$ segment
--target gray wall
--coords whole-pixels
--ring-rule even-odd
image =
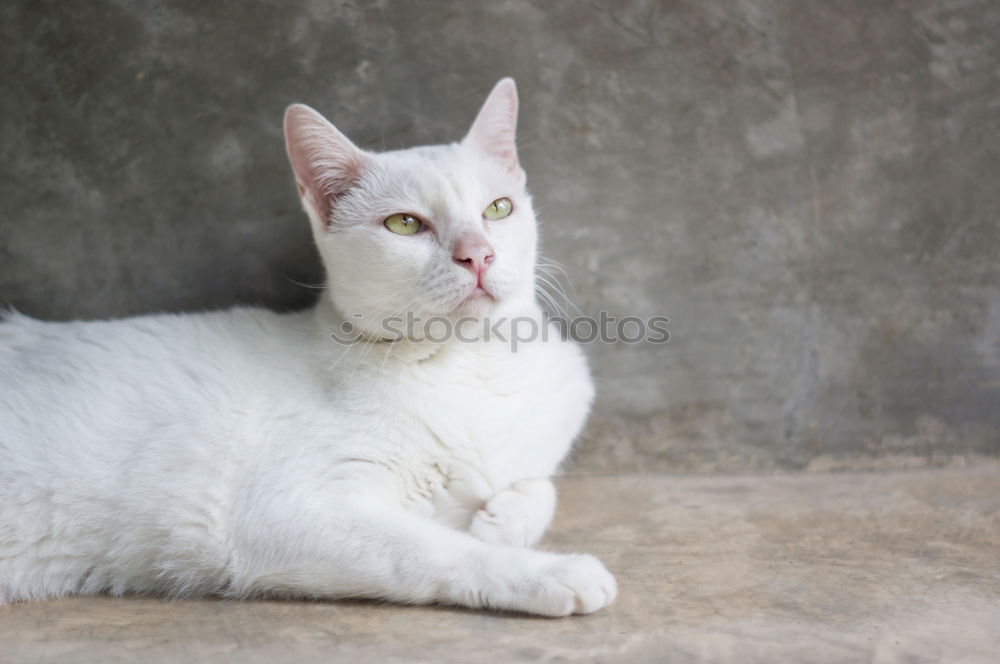
[[[7,1],[0,9],[0,201],[0,299],[36,316],[56,319],[223,307],[239,302],[291,309],[309,304],[315,293],[294,283],[323,279],[285,162],[280,131],[282,107],[295,100],[316,106],[363,146],[392,148],[459,138],[495,79],[513,74],[522,94],[521,150],[542,218],[545,254],[565,265],[583,312],[670,316],[673,339],[664,346],[593,346],[589,349],[602,387],[596,420],[581,448],[581,469],[627,467],[694,471],[920,465],[1000,452],[1000,2],[888,1],[489,2],[351,3],[338,1],[158,2]]]

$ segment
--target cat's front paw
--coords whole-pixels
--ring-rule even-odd
[[[470,534],[485,542],[522,547],[530,546],[540,540],[551,520],[555,505],[555,491],[551,481],[545,478],[534,478],[517,482],[509,489],[499,492],[489,499],[475,515],[469,529]]]
[[[561,617],[573,614],[588,614],[599,610],[612,603],[617,595],[617,582],[599,560],[589,555],[561,555],[545,566],[539,576],[524,585],[521,610],[546,616]]]
[[[532,532],[528,522],[530,518],[526,513],[525,497],[511,491],[504,491],[496,495],[484,504],[474,517],[469,530],[470,534],[485,542],[522,547],[528,546],[538,539],[541,533]]]

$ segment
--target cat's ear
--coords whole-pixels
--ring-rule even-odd
[[[519,164],[516,147],[516,130],[518,110],[518,100],[516,86],[514,80],[508,77],[500,80],[494,87],[484,103],[470,129],[463,140],[463,144],[473,146],[502,161],[509,171],[516,174],[523,179],[524,174]]]
[[[315,213],[315,218],[327,227],[331,224],[331,203],[358,182],[367,156],[319,113],[306,105],[296,104],[287,108],[284,118],[284,128],[287,152],[297,183],[299,194],[307,211]]]

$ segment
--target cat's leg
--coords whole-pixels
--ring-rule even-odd
[[[488,543],[430,520],[389,505],[343,504],[325,514],[298,515],[272,521],[265,527],[257,520],[253,534],[242,537],[233,561],[233,572],[228,594],[233,596],[274,595],[338,598],[371,598],[407,603],[443,603],[470,607],[518,611],[549,616],[590,613],[608,605],[617,594],[616,581],[596,558],[586,555],[564,555]]]
[[[550,478],[539,477],[522,479],[488,499],[474,517],[469,530],[472,535],[486,542],[524,547],[532,546],[539,541],[552,521],[556,504],[556,490]]]

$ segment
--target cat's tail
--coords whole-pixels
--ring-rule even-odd
[[[39,321],[18,311],[12,307],[0,306],[0,352],[13,351],[28,346],[37,336],[37,325]]]
[[[0,304],[0,324],[12,321],[17,321],[20,319],[25,319],[32,320],[30,317],[20,312],[12,305]]]

